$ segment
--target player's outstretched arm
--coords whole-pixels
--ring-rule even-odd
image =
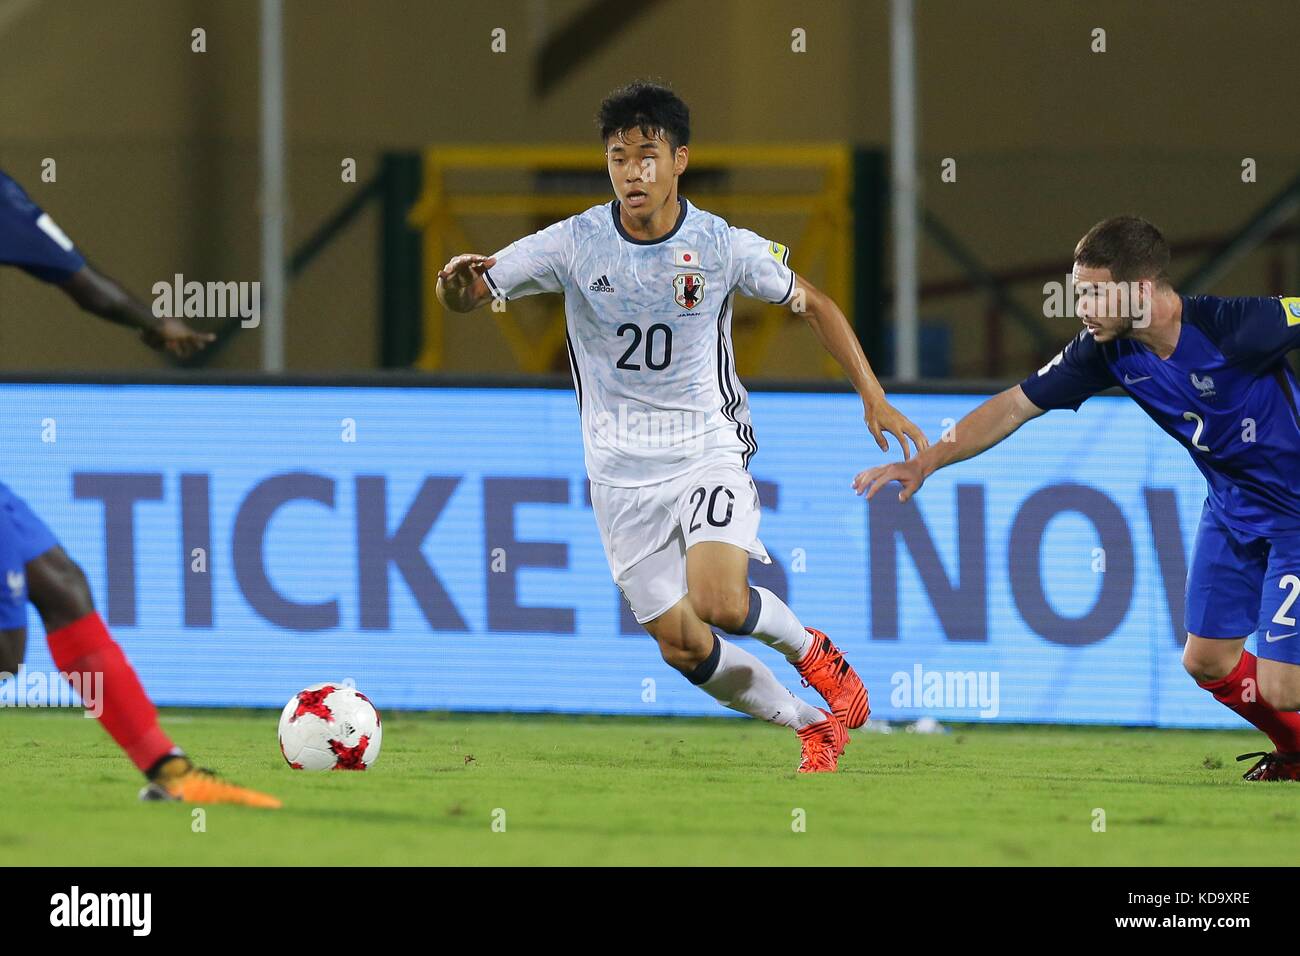
[[[849,378],[864,403],[864,421],[882,451],[888,451],[889,445],[885,435],[891,435],[900,443],[905,461],[912,457],[908,438],[919,452],[930,446],[923,432],[887,401],[884,392],[844,314],[832,299],[801,276],[795,276],[796,289],[790,300],[791,310],[805,318],[824,348],[833,356]]]
[[[1026,422],[1043,414],[1044,410],[1033,404],[1017,384],[984,402],[960,420],[943,439],[923,451],[910,461],[898,462],[865,470],[855,477],[853,485],[857,493],[872,498],[882,486],[891,481],[898,481],[902,487],[899,496],[899,502],[905,502],[916,493],[929,475],[943,467],[978,455],[1002,441]]]
[[[194,330],[179,319],[157,316],[143,303],[132,295],[119,283],[86,264],[59,286],[84,310],[114,323],[139,330],[142,342],[155,350],[168,352],[180,358],[187,358],[215,340],[214,334]]]
[[[452,258],[438,274],[436,292],[439,301],[451,311],[463,313],[471,311],[491,299],[491,292],[482,274],[496,263],[495,258],[476,254],[462,254]]]

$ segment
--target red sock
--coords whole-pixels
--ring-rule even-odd
[[[1265,701],[1259,693],[1256,671],[1257,657],[1244,649],[1240,660],[1230,674],[1220,680],[1198,683],[1219,701],[1267,734],[1279,752],[1290,753],[1300,752],[1300,713],[1278,711]]]
[[[119,646],[112,638],[98,613],[93,611],[84,617],[47,635],[50,652],[57,667],[65,674],[102,674],[102,693],[100,723],[140,770],[147,771],[161,758],[176,748],[158,724],[156,711],[132,667]]]

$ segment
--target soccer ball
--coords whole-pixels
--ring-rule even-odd
[[[382,733],[380,714],[367,698],[349,685],[324,683],[312,686],[295,695],[283,709],[279,724],[279,748],[290,767],[297,770],[365,770],[374,763],[380,752]]]

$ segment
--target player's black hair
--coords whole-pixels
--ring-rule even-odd
[[[1147,220],[1134,216],[1120,216],[1106,219],[1094,225],[1077,244],[1074,254],[1074,261],[1086,267],[1109,269],[1114,282],[1127,282],[1148,279],[1167,284],[1169,280],[1168,271],[1171,255],[1169,246],[1158,228]]]
[[[687,145],[690,137],[690,120],[689,109],[683,100],[667,87],[653,82],[637,81],[613,91],[601,103],[597,118],[601,133],[602,143],[607,143],[611,135],[638,128],[647,138],[660,133],[674,149]]]

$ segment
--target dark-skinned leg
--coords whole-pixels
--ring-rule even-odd
[[[60,546],[53,547],[26,564],[29,597],[45,621],[52,658],[63,673],[88,675],[100,689],[99,722],[150,781],[140,795],[146,800],[183,800],[195,803],[232,803],[271,808],[281,805],[277,799],[227,782],[209,772],[198,770],[158,725],[157,712],[128,660],[96,611],[85,575]]]
[[[29,562],[25,567],[29,598],[37,610],[48,633],[59,630],[95,611],[88,582],[79,566],[69,557],[61,546],[56,546]]]
[[[145,773],[169,756],[180,753],[158,724],[156,711],[120,647],[112,638],[94,606],[89,585],[81,568],[57,545],[26,563],[28,595],[44,622],[52,658],[62,673],[83,675],[81,680],[100,690],[99,721],[137,767]]]
[[[24,659],[26,640],[26,628],[21,628],[0,630],[0,675],[16,674]]]

